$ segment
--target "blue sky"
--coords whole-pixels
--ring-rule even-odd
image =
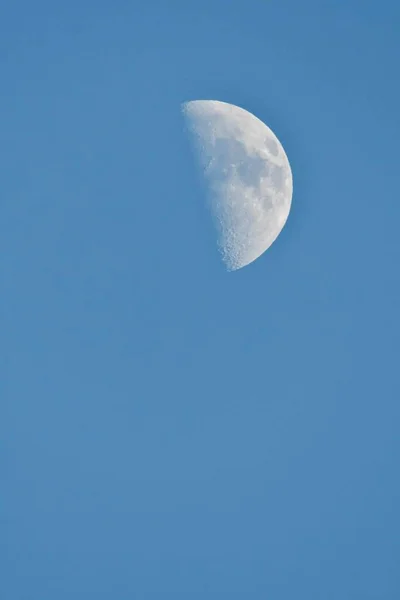
[[[399,446],[399,187],[399,2],[386,0],[274,0],[170,2],[15,0],[0,7],[1,145],[0,262],[0,409],[1,477],[0,594],[7,600],[155,599],[396,600],[400,597]],[[227,274],[218,256],[212,225],[179,110],[183,100],[213,98],[242,106],[264,121],[281,139],[293,168],[294,194],[291,215],[279,239],[260,259],[242,270]]]

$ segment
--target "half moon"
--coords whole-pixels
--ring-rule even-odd
[[[242,108],[225,102],[206,100],[196,100],[183,103],[182,108],[210,190],[210,205],[218,235],[218,245],[224,262],[228,270],[237,270],[254,261],[272,245],[285,225],[291,206],[293,188],[292,173],[287,156],[277,137],[261,120]]]

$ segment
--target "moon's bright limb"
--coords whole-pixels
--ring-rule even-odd
[[[291,168],[284,149],[275,135],[262,121],[244,109],[225,102],[206,100],[196,100],[183,103],[182,109],[195,140],[205,175],[208,181],[211,193],[211,207],[219,235],[218,244],[228,270],[236,270],[251,263],[267,250],[279,235],[289,215],[293,189]]]

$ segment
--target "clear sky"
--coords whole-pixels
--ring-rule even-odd
[[[400,325],[399,218],[400,1],[396,0],[205,0],[201,2],[112,0],[18,0],[0,3],[0,191],[0,407],[0,596],[6,600],[250,600],[396,600],[400,597],[399,366]],[[182,101],[207,98],[234,103],[254,113],[278,135],[291,161],[294,181],[292,212],[280,237],[263,256],[243,270],[227,273],[216,250],[215,236],[180,111]]]

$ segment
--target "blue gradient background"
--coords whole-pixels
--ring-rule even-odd
[[[15,0],[0,7],[0,192],[0,444],[0,596],[6,600],[157,599],[396,600],[400,597],[399,368],[400,323],[399,218],[400,5],[398,1],[338,0],[158,1],[154,2],[74,0],[68,2]],[[245,269],[227,274],[220,261],[202,187],[183,129],[180,102],[200,98],[218,99],[243,106],[268,124],[281,140],[292,164],[295,189],[291,214],[282,235],[265,255]]]

